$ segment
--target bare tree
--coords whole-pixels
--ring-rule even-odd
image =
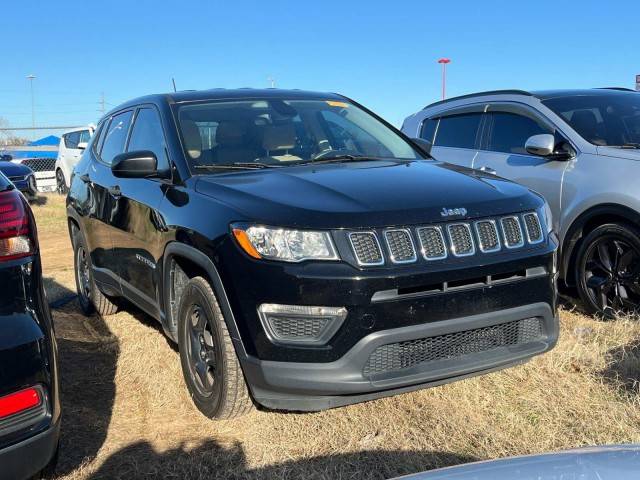
[[[29,140],[23,137],[18,136],[13,133],[13,131],[2,130],[3,128],[7,128],[9,126],[9,122],[5,118],[0,117],[0,144],[4,146],[22,146],[28,144]]]

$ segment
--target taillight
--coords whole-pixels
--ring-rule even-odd
[[[30,226],[30,217],[23,199],[20,193],[15,190],[8,190],[10,191],[0,192],[0,261],[5,261],[25,257],[31,255],[34,251],[34,245],[33,238]]]
[[[0,398],[0,419],[14,415],[31,409],[40,406],[43,400],[40,389],[32,387],[1,397]]]

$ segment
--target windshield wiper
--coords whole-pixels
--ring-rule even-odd
[[[193,167],[197,170],[221,170],[228,169],[226,170],[243,169],[241,170],[252,169],[276,168],[278,167],[274,165],[269,165],[264,163],[254,162],[236,162],[231,164],[212,164],[196,165]]]
[[[374,161],[378,160],[397,161],[402,161],[398,159],[379,157],[360,155],[343,154],[335,156],[321,158],[319,159],[313,159],[309,161],[298,164],[306,165],[313,164],[333,163],[337,163],[345,161],[351,161],[355,162],[362,161]]]
[[[633,143],[629,142],[631,143],[626,143],[620,146],[620,148],[625,149],[640,149],[640,143]]]

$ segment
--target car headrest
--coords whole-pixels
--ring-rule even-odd
[[[587,132],[590,134],[596,131],[597,125],[597,119],[593,111],[589,110],[578,110],[573,113],[571,118],[571,122],[575,129],[581,132]]]
[[[202,153],[202,139],[199,128],[193,120],[187,119],[183,119],[181,122],[181,127],[186,150],[189,156],[193,159],[199,159]]]
[[[247,131],[246,125],[238,122],[229,122],[220,122],[216,130],[216,143],[220,146],[239,146],[244,142]]]
[[[294,126],[291,122],[283,125],[270,125],[265,127],[263,139],[263,148],[268,151],[283,150],[288,150],[294,148],[296,141],[296,134]]]

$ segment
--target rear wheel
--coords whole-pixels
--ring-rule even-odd
[[[78,299],[81,309],[86,316],[96,312],[103,317],[117,313],[118,306],[108,297],[101,292],[97,287],[94,280],[91,265],[91,259],[83,236],[77,227],[73,227],[74,268]]]
[[[178,328],[178,340],[183,374],[190,394],[197,408],[206,416],[213,419],[227,419],[243,415],[251,411],[253,405],[249,393],[233,344],[214,293],[207,281],[201,277],[195,277],[188,282],[181,297],[179,309]]]
[[[62,170],[61,169],[57,169],[56,174],[56,189],[57,193],[61,195],[65,195],[68,191],[64,174]]]
[[[612,317],[619,312],[628,313],[637,312],[640,305],[640,230],[632,225],[622,224],[606,224],[596,228],[587,235],[579,247],[576,260],[576,270],[577,288],[581,298],[588,310],[593,313],[599,313],[607,317]]]

